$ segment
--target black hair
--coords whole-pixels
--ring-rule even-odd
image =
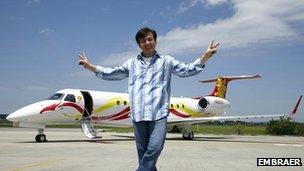
[[[157,35],[156,31],[152,29],[147,27],[144,27],[140,29],[136,34],[135,38],[138,45],[139,45],[139,43],[140,39],[145,37],[149,34],[147,33],[152,33],[155,41],[156,41],[157,37]]]

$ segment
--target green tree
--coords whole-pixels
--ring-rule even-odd
[[[295,135],[297,135],[304,136],[304,123],[297,123],[295,129]]]
[[[277,135],[295,135],[295,133],[296,123],[291,120],[292,119],[288,117],[286,118],[282,117],[281,116],[279,120],[272,120],[267,123],[266,132],[266,134]]]

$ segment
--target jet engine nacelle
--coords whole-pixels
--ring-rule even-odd
[[[206,96],[199,99],[198,106],[201,110],[207,113],[216,113],[216,114],[225,112],[226,111],[230,108],[230,102],[222,98],[211,96]]]

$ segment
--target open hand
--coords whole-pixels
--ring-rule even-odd
[[[87,55],[83,52],[78,55],[79,57],[79,59],[78,64],[83,66],[85,68],[90,70],[94,72],[96,68],[96,66],[92,65],[86,56]]]
[[[210,45],[208,47],[205,53],[201,58],[202,62],[205,62],[203,63],[207,62],[208,59],[214,55],[217,51],[217,47],[218,47],[220,43],[215,43],[213,40]]]
[[[79,57],[79,59],[78,64],[84,66],[86,68],[90,63],[87,57],[86,58],[86,54],[83,52],[78,55]]]

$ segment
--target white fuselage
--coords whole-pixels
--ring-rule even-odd
[[[128,94],[124,93],[119,93],[99,91],[72,89],[65,89],[57,92],[47,100],[44,100],[24,107],[14,112],[7,117],[7,119],[13,122],[17,122],[24,126],[33,127],[43,124],[60,123],[77,123],[84,117],[90,117],[93,122],[110,125],[132,126],[130,115],[130,106]],[[182,98],[172,97],[170,103],[169,109],[168,124],[172,120],[191,118],[206,117],[215,116],[226,111],[230,107],[230,103],[226,100],[222,98],[209,96],[206,96],[199,99],[187,98]],[[200,99],[202,103],[199,103]]]

